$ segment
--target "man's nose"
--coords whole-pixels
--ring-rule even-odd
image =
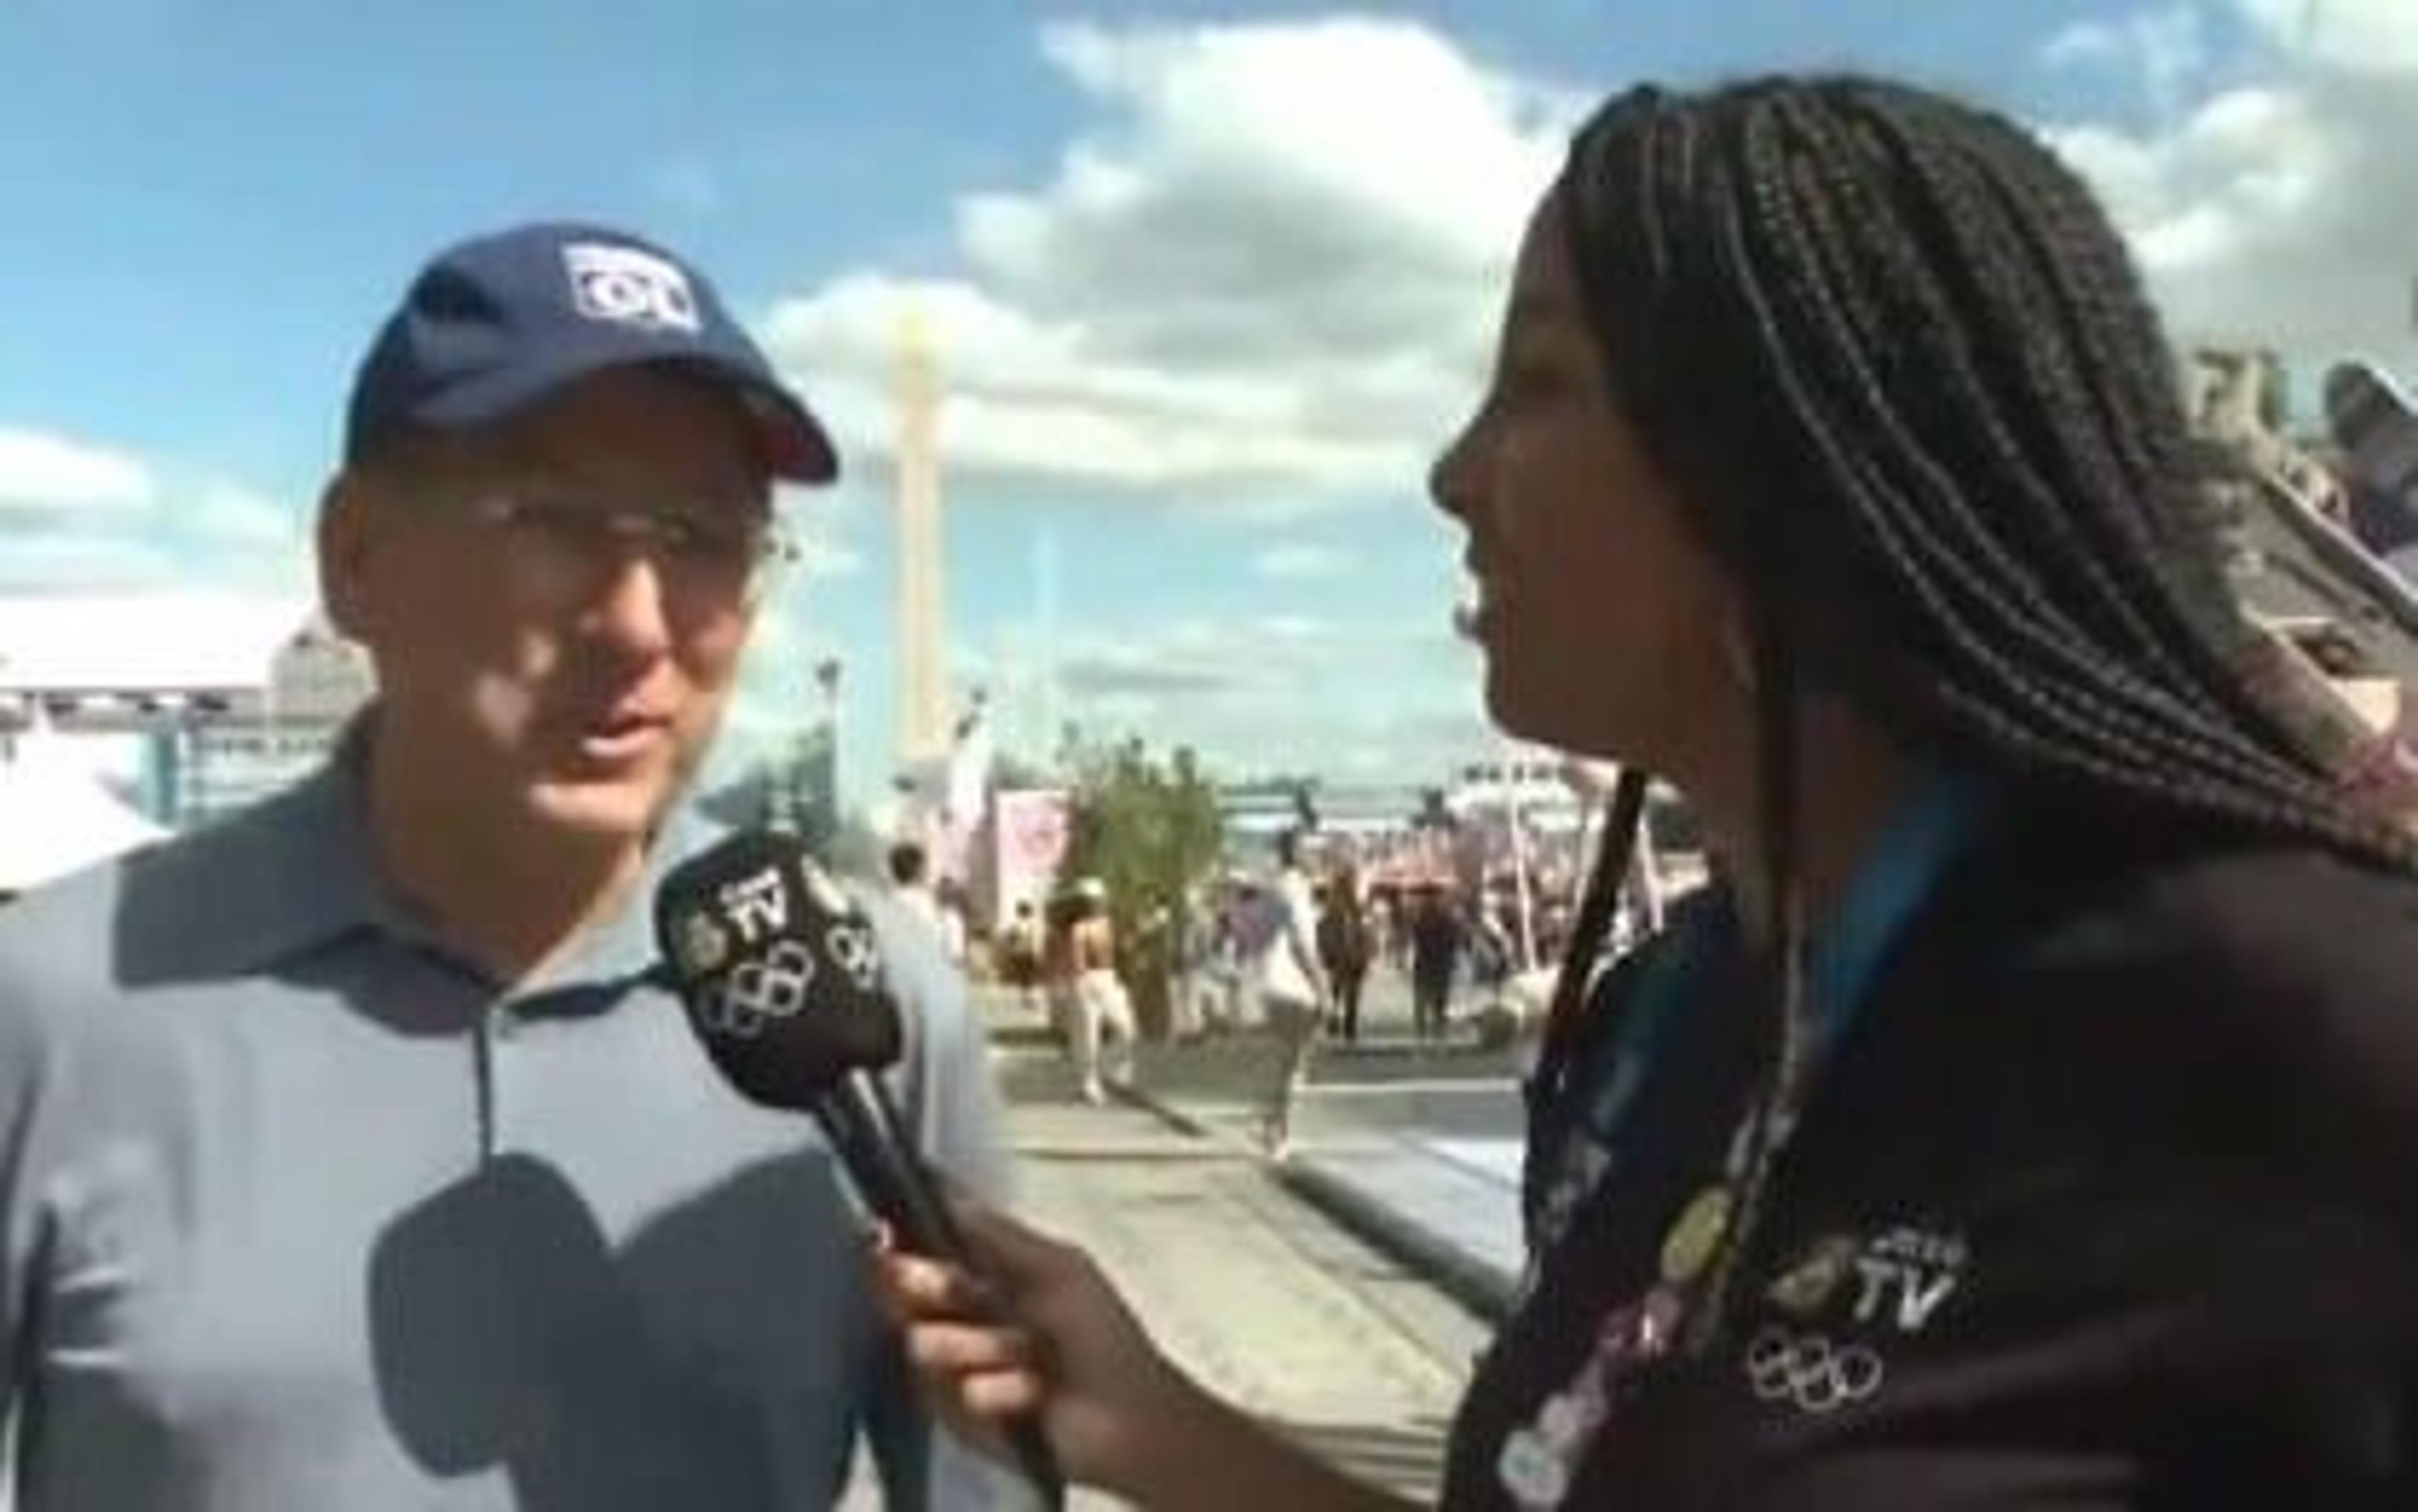
[[[668,601],[662,568],[648,550],[635,542],[622,542],[601,566],[602,574],[585,619],[590,633],[636,657],[650,657],[666,651],[672,640]]]

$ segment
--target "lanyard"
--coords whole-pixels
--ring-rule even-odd
[[[1595,1345],[1575,1380],[1545,1401],[1534,1421],[1508,1436],[1498,1454],[1497,1479],[1523,1510],[1559,1507],[1620,1389],[1672,1346],[1688,1307],[1688,1294],[1731,1221],[1732,1188],[1754,1118],[1751,1111],[1733,1138],[1724,1181],[1699,1192],[1676,1217],[1661,1247],[1661,1282],[1602,1319]],[[1873,981],[1887,951],[1973,829],[1978,806],[1967,784],[1940,778],[1900,810],[1867,852],[1839,906],[1809,946],[1806,986],[1813,1025],[1812,1063],[1819,1067],[1869,1001]],[[1717,950],[1729,948],[1736,923],[1727,897],[1716,893],[1692,906],[1676,921],[1667,947],[1648,965],[1622,1018],[1591,1063],[1597,1090],[1564,1149],[1563,1167],[1531,1252],[1530,1278],[1578,1205],[1615,1174],[1629,1120],[1672,1022]]]
[[[1842,900],[1808,947],[1807,991],[1816,1065],[1831,1053],[1867,1004],[1874,977],[1890,945],[1973,827],[1976,805],[1967,784],[1939,778],[1900,810],[1869,850]],[[1594,1092],[1582,1114],[1583,1137],[1609,1154],[1616,1151],[1630,1109],[1660,1054],[1668,1028],[1716,955],[1730,947],[1737,927],[1728,896],[1715,894],[1685,909],[1665,952],[1647,965],[1627,1011],[1592,1062]]]

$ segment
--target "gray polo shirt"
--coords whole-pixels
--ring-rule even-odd
[[[971,1504],[1013,1495],[1008,1483],[928,1443],[868,1294],[858,1221],[834,1160],[809,1120],[754,1107],[725,1088],[667,995],[645,984],[653,878],[707,834],[688,815],[668,826],[646,888],[540,979],[507,992],[406,921],[374,876],[352,763],[342,758],[314,780],[231,820],[0,908],[0,1404],[18,1414],[17,1481],[22,1512],[377,1512],[397,1509],[820,1509],[835,1500],[861,1434],[880,1463],[891,1505]],[[998,1194],[1005,1170],[987,1060],[957,981],[909,919],[867,895],[911,1035],[895,1086],[929,1153],[968,1185]]]

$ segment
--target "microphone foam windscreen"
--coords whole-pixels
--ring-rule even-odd
[[[694,1030],[723,1074],[750,1100],[804,1111],[850,1070],[878,1071],[894,1063],[900,1054],[901,1031],[896,1007],[886,991],[872,924],[793,837],[767,832],[742,832],[684,862],[665,879],[654,901],[656,939]]]

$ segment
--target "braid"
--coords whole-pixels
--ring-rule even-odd
[[[1875,521],[1885,532],[1890,516],[1928,549],[1935,578],[1962,589],[1977,614],[2000,619],[1997,638],[2027,647],[2053,676],[2026,678],[1989,649],[1990,640],[1958,635],[1963,651],[1995,666],[2024,704],[2075,729],[2083,739],[2115,745],[2127,761],[2148,764],[2199,758],[2251,780],[2274,771],[2272,760],[2245,767],[2238,743],[2227,741],[2222,715],[2206,700],[2192,697],[2198,686],[2172,676],[2177,663],[2142,634],[2124,596],[2109,590],[2098,553],[2077,548],[2054,487],[2026,462],[2026,453],[1995,406],[1964,343],[1936,353],[1943,382],[1933,390],[1965,403],[1981,417],[1980,439],[1984,454],[2029,508],[2025,517],[2047,524],[2028,545],[2032,555],[2064,559],[2080,584],[2073,595],[2105,629],[2094,636],[2039,588],[2036,575],[2020,570],[1980,516],[1960,508],[1956,482],[1930,461],[1896,414],[1875,374],[1848,342],[1834,342],[1832,349],[1849,354],[1838,390],[1861,413],[1844,416],[1845,425],[1818,432],[1831,438],[1869,425],[1889,444],[1883,458],[1905,455],[1925,497],[1917,504],[1881,480],[1871,480]],[[1903,324],[1918,348],[1927,334],[1948,329],[1952,315],[1915,268],[1895,257],[1887,282],[1919,304]],[[1804,239],[1787,197],[1771,188],[1781,165],[1750,161],[1758,176],[1763,218],[1785,241]],[[2168,718],[2134,730],[2091,704],[2129,701],[2158,706]],[[2142,670],[2089,650],[2094,642],[2142,645],[2152,666]],[[1816,283],[1803,290],[1806,298],[1779,305],[1781,323],[1801,309],[1818,317],[1829,312],[1829,290]],[[1881,543],[1918,586],[1926,578],[1903,549],[1885,540]],[[1800,398],[1821,394],[1825,386],[1792,386]],[[1944,618],[1952,637],[1962,628],[1951,612]],[[1809,417],[1818,429],[1826,420],[1816,411]],[[1940,541],[1952,529],[1962,540]]]
[[[2076,181],[2016,128],[1996,117],[1899,86],[1850,80],[1754,83],[1680,101],[1643,90],[1613,102],[1579,138],[1565,182],[1580,279],[1619,396],[1702,511],[1709,541],[1735,569],[1771,560],[1770,590],[1801,608],[1810,656],[1901,733],[2023,786],[2051,786],[2131,811],[2323,845],[2371,864],[2411,865],[2411,845],[2385,817],[2362,807],[2251,669],[2254,635],[2226,591],[2160,331],[2117,237]]]
[[[1777,594],[1751,594],[1759,741],[1756,766],[1760,859],[1766,882],[1763,939],[1766,943],[1770,1051],[1767,1064],[1756,1069],[1762,1091],[1743,1138],[1747,1140],[1728,1229],[1703,1278],[1702,1305],[1688,1316],[1684,1346],[1699,1353],[1719,1339],[1744,1259],[1750,1252],[1788,1127],[1801,1105],[1813,1067],[1812,1021],[1805,987],[1806,929],[1798,860],[1800,807],[1798,787],[1799,744],[1795,642]]]
[[[2014,429],[2033,420],[2005,398],[2012,385],[2003,376],[1975,366],[1976,357],[2004,353],[2030,365],[2032,381],[2048,392],[2074,393],[2083,383],[2063,348],[2052,343],[2035,346],[2005,318],[2024,302],[1993,261],[1965,238],[1985,245],[2022,236],[2022,223],[1984,198],[1917,134],[1882,134],[1866,126],[1863,138],[1875,149],[1900,154],[1908,174],[1924,183],[1934,198],[1915,209],[1929,216],[1937,234],[1965,254],[1943,272],[1950,301],[1989,323],[1980,352],[1957,344],[1940,354],[1965,392],[1987,394],[1974,408],[1984,419],[1983,441],[1993,460],[2028,496],[2032,509],[2026,518],[2045,527],[2040,548],[2058,553],[2077,568],[2089,589],[2080,613],[2105,613],[2114,631],[2145,645],[2162,671],[2173,670],[2166,649],[2147,634],[2135,608],[2136,597],[2114,581],[2124,563],[2141,558],[2140,552],[2113,551],[2086,538],[2093,523],[2053,507],[2057,489],[2089,489],[2094,470],[2107,466],[2103,426],[2082,426],[2071,449],[2038,444],[2055,436],[2018,437]],[[1884,239],[1877,251],[1896,260],[1895,273],[1914,278],[1907,287],[1919,299],[1927,292],[1905,249]],[[1875,210],[1861,180],[1841,172],[1839,189],[1862,199],[1865,211]],[[2044,451],[2063,477],[2043,477],[2027,459]],[[1938,321],[1951,320],[1957,311],[1945,302],[1922,313]],[[2000,556],[1992,567],[2011,573],[2014,567]],[[1807,123],[1814,133],[1823,130],[1818,116]]]
[[[2165,729],[2152,725],[2139,735],[2094,718],[2064,691],[2066,682],[2114,682],[2117,695],[2171,705],[2171,695],[2107,659],[2078,652],[2086,637],[1967,511],[1957,509],[1952,480],[1921,455],[1875,375],[1856,350],[1830,284],[1799,280],[1772,303],[1749,270],[1741,284],[1771,334],[1778,381],[1803,410],[1817,406],[1814,395],[1832,389],[1858,403],[1844,427],[1813,426],[1833,469],[1856,475],[1873,501],[1868,533],[1934,614],[1937,629],[1967,658],[1994,666],[2023,703],[2092,745],[2113,745],[2123,763],[2150,767],[2188,756]],[[1819,245],[1830,234],[1817,213],[1798,222],[1791,195],[1775,187],[1775,172],[1765,172],[1754,184],[1760,220],[1792,238]],[[1832,346],[1849,354],[1837,375],[1800,375],[1789,363],[1792,343],[1792,314],[1836,337]],[[2009,465],[2035,502],[2057,497],[2022,469],[2022,456],[1994,415],[1985,428],[1985,445]],[[2027,647],[2058,674],[2043,680],[2022,678],[1992,644],[2006,638]],[[1877,467],[1833,446],[1842,433],[1871,433],[1885,443]],[[1978,378],[1957,350],[1943,358],[1948,389],[1978,389]],[[1906,457],[1914,479],[1896,490],[1884,471],[1890,457]],[[2195,709],[2173,709],[2181,724],[2211,729],[2216,717]],[[1947,310],[1922,310],[1916,325],[1931,330],[1950,316]],[[1948,598],[1952,592],[1972,614],[1998,623],[1982,630]],[[2219,745],[2211,758],[2233,766],[2239,754]],[[2006,596],[1993,591],[1993,575],[2015,585]],[[2082,554],[2087,578],[2100,578],[2089,567],[2089,554]]]
[[[1776,304],[1764,298],[1752,271],[1742,282],[1773,339],[1775,354],[1789,351],[1788,315],[1795,313],[1830,329],[1833,348],[1848,353],[1844,373],[1830,385],[1800,377],[1783,364],[1776,377],[1796,403],[1811,405],[1808,396],[1833,386],[1857,402],[1861,413],[1847,418],[1848,429],[1869,429],[1889,443],[1888,455],[1906,458],[1912,476],[1905,489],[1892,489],[1889,480],[1831,449],[1830,462],[1841,471],[1860,472],[1878,512],[1872,522],[1878,550],[1904,565],[1917,548],[1982,612],[2006,620],[2000,634],[2035,642],[2035,650],[2053,661],[2075,662],[2070,651],[2081,639],[2061,610],[1995,539],[1974,527],[1969,513],[1937,507],[1955,485],[1920,451],[1882,389],[1881,380],[1857,354],[1851,328],[1875,325],[1844,314],[1830,284],[1799,280]],[[1816,248],[1835,244],[1835,233],[1816,204],[1802,221],[1780,178],[1784,167],[1749,148],[1759,221]],[[2016,463],[2023,486],[2041,496],[2046,486],[2020,473],[2018,451],[2004,427],[1991,420],[1984,438],[1997,458]],[[2071,678],[2125,677],[2124,670],[2089,657],[2059,669]],[[1950,352],[1945,365],[1951,384],[1978,387],[1976,376],[1956,352]],[[1923,310],[1917,324],[1933,328],[1949,314],[1945,310]],[[1930,606],[1945,616],[1951,634],[1960,621],[1933,593]],[[2073,705],[2043,689],[2050,707],[2073,718]],[[1931,508],[1906,508],[1905,492],[1930,495]],[[1988,574],[2010,586],[2005,600],[1992,592]],[[2086,576],[2100,578],[2093,559],[2082,556]],[[2155,699],[2159,693],[2135,685],[2134,691]],[[1825,445],[1838,431],[1819,431]]]
[[[1621,893],[1633,862],[1647,800],[1649,778],[1643,770],[1629,766],[1620,771],[1593,863],[1561,959],[1538,1051],[1536,1075],[1539,1085],[1555,1089],[1574,1051],[1574,1044],[1584,1017],[1584,1005],[1596,969],[1612,939]]]
[[[2158,323],[2111,237],[2092,235],[2089,194],[2068,171],[2001,120],[1976,115],[1972,157],[1982,191],[2005,208],[1993,231],[2024,248],[2045,286],[2042,294],[2073,343],[2034,343],[2022,328],[2000,329],[1993,348],[2039,362],[2042,389],[2058,399],[2062,416],[2048,454],[2072,466],[2069,486],[2088,495],[2140,497],[2149,507],[2055,516],[2101,534],[2080,562],[2089,571],[2106,569],[2121,582],[2112,601],[2119,608],[2136,603],[2187,628],[2188,634],[2135,637],[2165,670],[2178,670],[2211,697],[2211,707],[2290,749],[2276,710],[2254,696],[2241,670],[2250,636],[2239,614],[2210,612],[2229,605],[2218,557],[2206,543],[2211,512],[2175,404],[2175,378],[2161,343],[2119,342],[2119,332],[2158,330]],[[1899,135],[1917,162],[1941,157],[1913,128],[1901,126]],[[2172,424],[2135,423],[2144,407],[2169,411]],[[1961,190],[1956,175],[1934,169],[1935,177]]]

